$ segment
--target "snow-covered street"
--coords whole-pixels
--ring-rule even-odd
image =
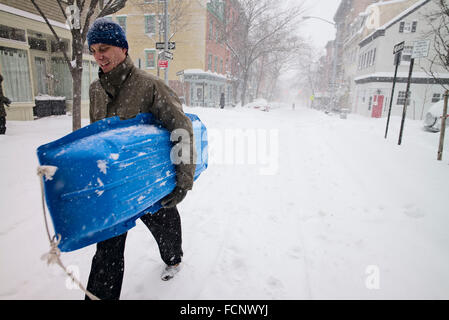
[[[388,139],[384,139],[386,119],[374,119],[350,114],[347,119],[306,108],[280,108],[264,112],[253,109],[211,109],[186,107],[184,111],[197,114],[209,130],[210,166],[196,182],[193,189],[179,206],[183,228],[184,268],[172,281],[162,282],[159,277],[163,267],[156,243],[147,228],[140,221],[128,234],[125,255],[125,272],[121,299],[449,299],[449,213],[447,201],[447,185],[449,181],[449,143],[446,139],[443,161],[436,161],[439,135],[423,131],[421,121],[407,120],[401,147],[397,145],[400,121],[396,116],[391,119]],[[33,121],[8,121],[6,136],[0,136],[1,199],[0,254],[0,299],[82,299],[85,295],[71,283],[59,267],[47,265],[39,258],[49,250],[41,206],[39,181],[36,172],[38,161],[35,153],[38,146],[57,139],[71,131],[70,116],[54,116]],[[83,283],[87,283],[91,260],[96,249],[94,245],[62,255],[63,262],[71,268]],[[228,140],[235,133],[243,144],[243,155],[238,144]]]

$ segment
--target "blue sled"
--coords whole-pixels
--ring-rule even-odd
[[[41,146],[36,150],[40,165],[57,166],[53,179],[44,179],[45,198],[56,234],[61,234],[60,250],[66,252],[72,251],[124,233],[136,225],[136,220],[145,214],[157,212],[161,207],[160,200],[171,192],[176,185],[176,176],[175,167],[170,158],[172,146],[169,131],[157,124],[152,114],[138,114],[134,119],[121,120],[117,117],[108,118],[86,126],[55,141]],[[195,179],[208,167],[208,152],[207,130],[198,117],[192,114],[186,114],[192,122],[197,156]]]

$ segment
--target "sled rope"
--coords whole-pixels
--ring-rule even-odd
[[[37,172],[37,173],[40,178],[41,194],[42,204],[45,226],[47,234],[50,244],[50,251],[42,256],[41,259],[45,261],[46,260],[48,265],[52,264],[56,264],[60,266],[73,282],[77,284],[80,289],[92,300],[100,300],[100,299],[88,291],[74,275],[73,273],[68,270],[62,262],[60,256],[61,252],[58,246],[61,240],[61,235],[59,234],[51,237],[47,220],[47,216],[46,209],[44,191],[44,185],[43,183],[44,175],[46,180],[52,180],[53,175],[57,168],[52,166],[39,166]]]

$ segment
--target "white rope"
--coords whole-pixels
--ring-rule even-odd
[[[77,284],[80,289],[92,300],[100,300],[100,299],[88,291],[74,275],[73,273],[68,270],[62,262],[60,258],[61,252],[58,246],[61,240],[61,235],[59,234],[52,237],[51,238],[47,220],[45,200],[44,191],[44,186],[43,181],[44,175],[46,180],[52,180],[53,176],[57,169],[57,167],[51,166],[39,166],[37,172],[37,173],[40,178],[41,191],[42,199],[42,203],[44,218],[45,225],[47,234],[50,244],[50,251],[42,256],[41,259],[45,261],[46,260],[48,265],[52,264],[56,264],[60,266],[70,278],[73,282]]]

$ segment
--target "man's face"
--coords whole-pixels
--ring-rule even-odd
[[[112,70],[119,64],[125,60],[126,56],[127,49],[105,44],[98,43],[100,44],[93,44],[89,47],[96,61],[104,73],[110,72]]]

